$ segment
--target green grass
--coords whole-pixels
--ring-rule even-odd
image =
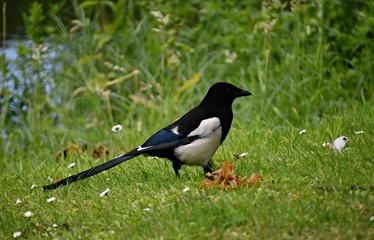
[[[236,173],[242,176],[249,176],[253,172],[260,172],[265,178],[264,184],[259,188],[245,188],[226,192],[216,189],[198,190],[198,186],[204,177],[201,169],[196,167],[182,167],[181,179],[176,179],[170,163],[162,159],[151,159],[144,157],[139,157],[116,168],[86,180],[53,191],[43,192],[41,185],[47,183],[47,176],[52,175],[57,167],[56,174],[61,178],[85,169],[102,161],[98,160],[93,161],[90,156],[72,156],[65,160],[56,161],[51,152],[45,151],[37,155],[30,154],[27,161],[12,161],[11,171],[2,173],[1,185],[5,186],[2,191],[1,238],[10,238],[13,232],[19,230],[28,238],[54,237],[66,239],[84,238],[127,239],[194,239],[298,239],[302,238],[317,239],[369,239],[373,237],[373,223],[374,208],[373,181],[374,177],[373,164],[373,110],[370,105],[353,114],[346,114],[333,120],[329,116],[316,123],[305,124],[306,134],[299,135],[300,128],[278,125],[271,121],[254,121],[246,128],[242,128],[235,124],[228,138],[215,157],[215,162],[229,161],[234,163]],[[344,155],[338,155],[328,149],[322,148],[321,144],[330,139],[330,134],[334,136],[345,135],[350,139],[345,148]],[[233,154],[248,151],[249,155],[236,161]],[[237,123],[242,118],[245,110],[241,109],[236,115]],[[106,197],[98,197],[107,187],[111,190]],[[29,210],[35,214],[30,218],[26,218],[22,215]],[[77,168],[67,169],[69,162],[77,162]],[[56,201],[49,203],[45,200],[53,196],[57,197]],[[365,130],[365,135],[355,135],[356,130]],[[320,189],[324,186],[333,187],[333,191]],[[16,204],[17,198],[24,198],[24,203]],[[29,189],[33,183],[39,185],[34,190]],[[186,187],[190,187],[189,191],[181,192]],[[249,101],[253,99],[240,99],[240,101]],[[51,227],[55,223],[57,227]]]
[[[40,4],[31,8],[26,22],[29,36],[35,43],[48,38],[46,51],[21,44],[16,48],[20,57],[10,64],[1,56],[0,107],[1,111],[0,166],[1,196],[0,239],[11,239],[14,232],[21,231],[24,238],[87,239],[372,239],[374,235],[374,150],[374,88],[372,32],[374,28],[373,1],[341,2],[320,1],[282,5],[253,1],[237,4],[230,1],[181,3],[177,1],[118,1],[114,2],[61,1],[47,12]],[[198,103],[212,84],[218,81],[228,81],[252,92],[254,96],[237,99],[234,103],[234,121],[229,135],[214,157],[214,166],[217,170],[221,161],[233,162],[236,173],[243,177],[259,171],[266,179],[261,187],[238,189],[226,192],[218,189],[197,190],[205,175],[200,167],[182,167],[180,179],[176,179],[170,162],[163,159],[151,159],[141,156],[97,176],[45,193],[40,186],[49,183],[48,176],[63,178],[103,162],[140,144],[156,131],[175,120]],[[77,155],[69,154],[67,159],[55,159],[55,153],[70,141],[88,145],[88,151]],[[350,138],[342,155],[322,147],[322,143],[343,135]],[[110,149],[110,157],[95,159],[89,154],[97,143]],[[169,22],[163,25],[151,14],[152,10],[160,10],[164,16],[169,13]],[[107,84],[137,70],[137,74],[109,86]],[[238,54],[233,64],[227,63],[227,51]],[[113,133],[110,127],[120,123],[124,128],[120,133]],[[233,154],[248,152],[248,156],[238,159]],[[109,187],[110,193],[103,198],[98,195]],[[26,210],[34,213],[30,219],[23,216]],[[31,58],[34,52],[40,53],[40,59]],[[50,51],[58,54],[56,58],[49,58]],[[12,71],[11,64],[18,65],[18,71]],[[354,133],[360,130],[366,131],[361,136]],[[57,201],[46,202],[53,195]],[[76,161],[74,169],[66,167]],[[14,89],[5,87],[14,83]],[[22,203],[15,203],[20,198],[24,199]],[[307,133],[298,134],[305,128]]]

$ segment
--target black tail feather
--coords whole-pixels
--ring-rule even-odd
[[[55,183],[49,185],[43,186],[44,191],[49,190],[53,190],[62,185],[66,185],[74,182],[80,180],[90,177],[104,171],[109,169],[115,166],[133,158],[137,156],[138,156],[138,154],[132,155],[131,156],[129,152],[128,154],[122,155],[109,161],[102,164],[94,167],[90,169],[84,171],[77,174],[61,180]]]

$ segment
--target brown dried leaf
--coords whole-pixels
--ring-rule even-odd
[[[55,157],[58,158],[62,155],[63,155],[64,159],[69,155],[72,154],[80,154],[86,151],[87,149],[87,144],[77,144],[69,141],[67,146],[63,148],[56,152]]]
[[[248,178],[243,178],[239,180],[238,185],[240,187],[244,187],[245,184],[247,184]]]
[[[206,187],[208,188],[212,186],[213,181],[210,179],[207,178],[203,180],[200,184],[198,188],[200,189],[204,189],[202,188]]]
[[[92,157],[95,158],[100,158],[104,155],[109,156],[109,152],[110,153],[108,148],[100,144],[97,144],[93,150],[92,153]]]
[[[221,173],[220,178],[222,180],[229,180],[231,177],[233,173],[234,168],[232,164],[228,162],[222,162],[220,163],[222,166],[222,171],[219,173]]]
[[[251,177],[248,179],[248,183],[250,187],[256,186],[254,185],[260,186],[264,179],[263,176],[255,172],[256,173],[253,173]]]
[[[240,187],[245,187],[245,186],[249,187],[258,186],[262,183],[264,178],[259,173],[254,173],[248,178],[244,178],[240,179],[239,175],[234,175],[234,168],[232,164],[228,162],[221,162],[222,168],[211,173],[206,173],[206,178],[201,183],[198,188],[200,189],[205,188],[209,188],[213,186],[216,188],[220,188],[226,191]]]

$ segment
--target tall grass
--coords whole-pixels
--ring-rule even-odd
[[[71,129],[78,124],[82,127],[94,119],[101,119],[106,129],[119,121],[131,130],[138,123],[137,118],[146,126],[171,114],[176,118],[197,103],[210,84],[217,81],[230,81],[253,91],[259,102],[251,111],[260,117],[275,118],[284,124],[299,125],[306,120],[317,120],[327,113],[335,112],[340,113],[349,105],[363,103],[373,98],[370,66],[372,49],[370,45],[371,3],[360,2],[352,5],[356,28],[349,32],[344,27],[344,23],[337,22],[346,11],[346,3],[339,3],[335,6],[328,2],[318,1],[311,3],[302,3],[295,1],[289,3],[263,2],[242,3],[237,5],[228,3],[205,3],[183,4],[173,1],[167,3],[155,2],[149,5],[142,1],[133,2],[119,1],[114,3],[104,2],[73,2],[71,21],[61,21],[59,15],[52,15],[51,22],[47,27],[55,29],[49,38],[50,51],[59,56],[51,60],[52,71],[45,69],[47,59],[33,60],[31,49],[19,46],[21,59],[18,63],[24,79],[31,80],[28,85],[10,73],[9,81],[18,81],[25,100],[18,96],[9,96],[22,104],[13,103],[17,114],[24,105],[29,115],[19,115],[21,123],[26,118],[28,122],[16,136],[29,135],[27,144],[39,141],[38,136],[42,134],[51,135],[43,130],[58,125]],[[44,11],[40,4],[34,3],[27,19],[28,32],[34,41],[41,43],[43,36]],[[46,116],[57,116],[55,121],[42,120],[41,111]],[[62,12],[64,2],[55,8],[51,14]],[[9,133],[14,126],[10,120],[5,127]],[[144,111],[149,112],[149,118],[144,118]],[[341,39],[347,39],[347,43],[342,45]],[[46,86],[51,88],[50,92],[45,91]],[[346,49],[348,43],[353,49]],[[6,117],[11,120],[12,113]],[[107,84],[114,80],[114,85]]]

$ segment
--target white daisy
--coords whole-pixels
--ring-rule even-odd
[[[242,153],[238,156],[240,157],[244,157],[248,155],[250,153],[247,152],[243,152],[245,153]]]
[[[52,202],[56,200],[56,197],[51,197],[47,199],[47,202]]]
[[[100,195],[100,197],[103,197],[109,193],[110,189],[108,187],[107,189],[103,191]]]
[[[121,131],[123,127],[122,126],[118,124],[118,125],[113,126],[112,129],[113,132],[117,132]]]
[[[68,168],[72,168],[77,164],[74,162],[70,164],[69,163]]]
[[[24,214],[25,217],[28,218],[32,217],[33,215],[34,214],[30,211],[26,211]]]
[[[21,235],[22,237],[22,232],[21,231],[17,231],[13,233],[13,237],[16,238],[20,237]]]

